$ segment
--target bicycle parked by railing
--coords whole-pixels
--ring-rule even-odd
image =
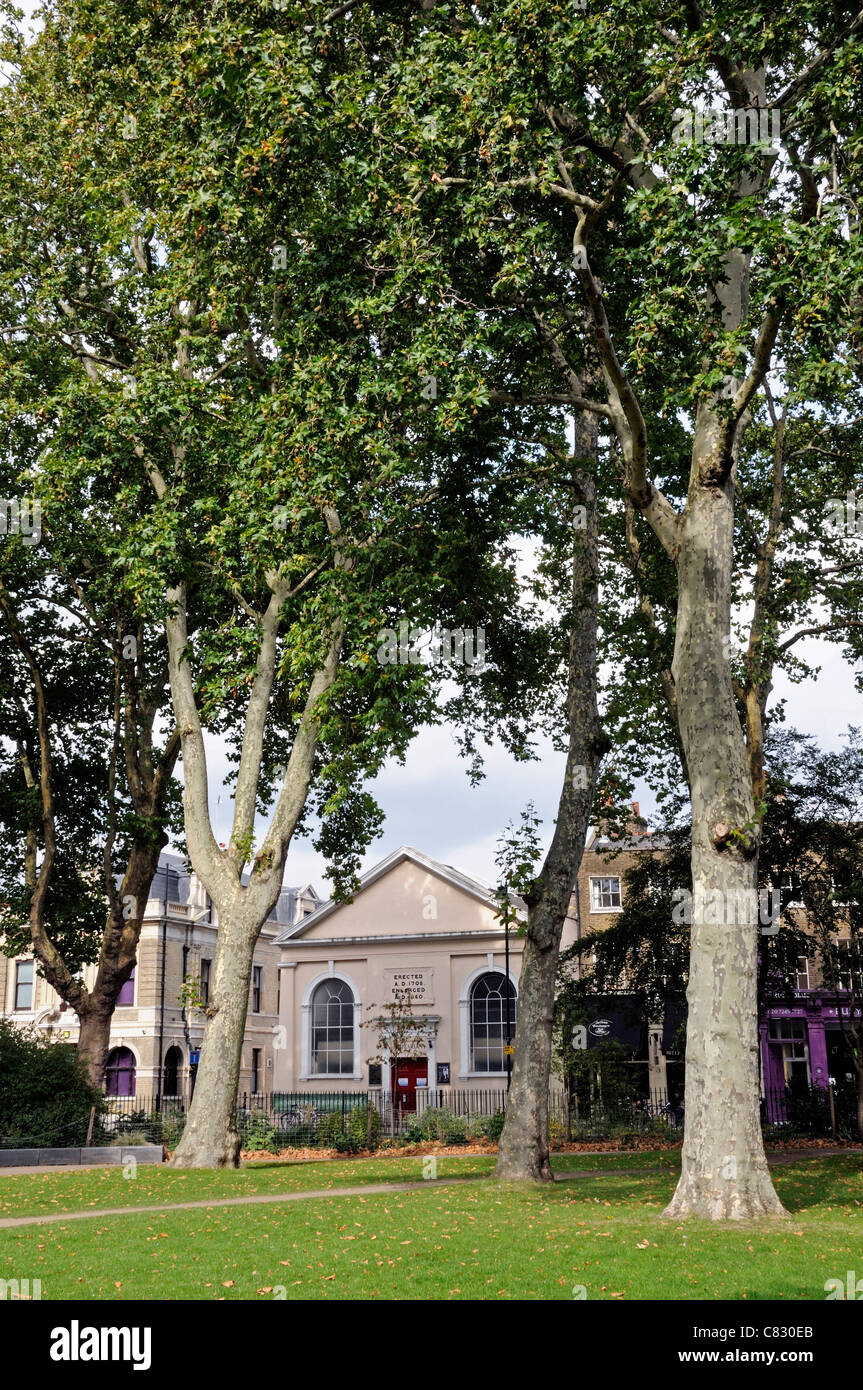
[[[317,1130],[321,1117],[321,1112],[312,1106],[301,1106],[295,1105],[276,1116],[279,1129],[285,1133],[295,1133],[302,1129],[308,1129],[313,1132]]]

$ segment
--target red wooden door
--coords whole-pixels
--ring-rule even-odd
[[[394,1065],[394,1103],[399,1113],[411,1113],[416,1111],[416,1094],[418,1085],[425,1088],[428,1084],[428,1059],[410,1059],[399,1059]]]

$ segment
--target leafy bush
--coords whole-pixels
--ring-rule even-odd
[[[405,1137],[410,1142],[417,1143],[427,1141],[435,1141],[450,1145],[460,1145],[468,1142],[468,1124],[464,1118],[455,1116],[451,1110],[445,1107],[427,1109],[406,1128]]]
[[[682,1128],[675,1126],[665,1119],[655,1118],[650,1125],[648,1132],[651,1137],[656,1139],[677,1142],[682,1139]]]
[[[382,1123],[380,1115],[374,1106],[354,1106],[343,1114],[341,1110],[327,1112],[317,1129],[322,1146],[335,1148],[338,1153],[355,1154],[367,1148],[377,1149],[380,1145]]]
[[[763,1126],[762,1131],[763,1142],[767,1144],[776,1143],[782,1143],[790,1137],[788,1125],[780,1124],[772,1124]]]
[[[505,1112],[501,1110],[496,1112],[489,1118],[488,1132],[488,1138],[493,1142],[499,1142],[503,1130],[505,1119]]]
[[[485,1115],[475,1117],[470,1132],[473,1137],[485,1139],[493,1143],[499,1142],[502,1133],[505,1117],[505,1112],[501,1110],[489,1116]]]
[[[186,1118],[185,1113],[178,1109],[172,1109],[163,1113],[162,1120],[161,1141],[172,1151],[177,1146],[185,1128]]]
[[[378,1110],[372,1104],[353,1108],[348,1114],[348,1130],[351,1135],[358,1140],[360,1148],[374,1150],[379,1149],[382,1126],[382,1119]]]
[[[639,1136],[639,1132],[633,1128],[631,1124],[621,1123],[616,1123],[610,1126],[609,1137],[619,1143],[622,1149],[633,1149],[637,1147],[637,1143]]]
[[[789,1095],[786,1106],[788,1126],[795,1136],[805,1137],[811,1134],[825,1134],[830,1132],[829,1100],[826,1087],[823,1092],[817,1091],[802,1095]]]
[[[154,1128],[160,1128],[160,1117],[143,1109],[138,1109],[133,1111],[119,1115],[113,1125],[113,1135],[119,1138],[139,1132],[149,1132]],[[146,1142],[150,1142],[149,1138]]]
[[[338,1153],[355,1154],[362,1146],[355,1129],[351,1130],[347,1117],[339,1110],[330,1111],[325,1114],[318,1127],[319,1141],[323,1147],[334,1148]]]
[[[612,1136],[613,1125],[605,1114],[599,1114],[595,1116],[581,1120],[573,1124],[573,1137],[579,1139],[606,1139]]]
[[[278,1154],[282,1146],[282,1136],[273,1126],[268,1113],[264,1111],[253,1112],[242,1132],[243,1148],[247,1150],[261,1150],[274,1154]]]
[[[0,1147],[80,1146],[86,1142],[91,1107],[101,1114],[105,1102],[101,1091],[90,1083],[73,1047],[51,1041],[33,1028],[22,1029],[7,1019],[0,1017]]]
[[[549,1143],[553,1146],[559,1146],[568,1141],[568,1134],[566,1125],[564,1121],[554,1115],[550,1115],[548,1123]]]

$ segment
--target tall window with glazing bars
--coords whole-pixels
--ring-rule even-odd
[[[514,1039],[516,1022],[516,993],[512,984],[501,972],[490,972],[480,977],[474,984],[471,991],[471,1071],[478,1073],[500,1074],[507,1070],[504,1049],[507,1032],[507,994],[509,998],[509,1037]]]
[[[354,997],[351,989],[346,982],[333,979],[322,982],[315,990],[312,1003],[312,1073],[318,1075],[351,1075],[354,1070]]]

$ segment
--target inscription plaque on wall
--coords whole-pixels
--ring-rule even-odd
[[[417,969],[388,969],[384,972],[391,999],[404,996],[409,991],[413,1004],[430,1004],[434,1002],[433,968],[419,968]]]

